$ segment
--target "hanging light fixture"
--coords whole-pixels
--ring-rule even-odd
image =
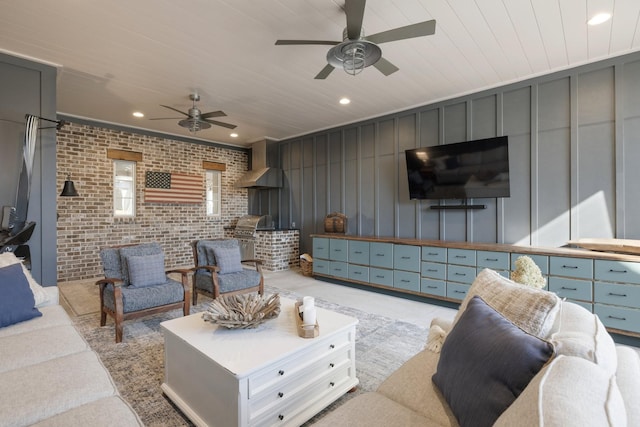
[[[71,181],[70,175],[67,175],[67,179],[65,180],[63,189],[60,195],[60,196],[67,197],[75,197],[79,196],[79,195],[76,189],[73,181]]]

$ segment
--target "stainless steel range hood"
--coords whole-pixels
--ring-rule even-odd
[[[281,188],[283,184],[283,173],[281,169],[267,166],[266,161],[266,148],[267,140],[255,143],[251,146],[252,156],[252,169],[245,174],[235,183],[235,187],[240,188],[266,189],[273,188]]]

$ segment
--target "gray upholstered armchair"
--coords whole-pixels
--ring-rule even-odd
[[[100,251],[105,278],[95,283],[100,286],[100,294],[101,314],[100,325],[105,326],[107,314],[114,318],[117,344],[122,341],[124,320],[131,319],[175,309],[182,308],[184,316],[189,315],[190,309],[191,289],[188,278],[191,274],[191,269],[180,269],[165,271],[164,266],[164,254],[161,246],[157,243],[141,244],[105,248]],[[175,272],[181,274],[181,282],[169,278],[166,274]]]
[[[257,291],[262,296],[264,288],[264,280],[262,272],[262,264],[260,260],[241,260],[239,242],[235,239],[205,239],[192,242],[195,267],[193,269],[193,305],[197,305],[197,294],[201,293],[215,299],[224,294],[230,295]],[[242,264],[252,265],[253,268],[243,268]]]

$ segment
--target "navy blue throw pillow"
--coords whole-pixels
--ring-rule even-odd
[[[21,264],[14,264],[0,269],[0,328],[41,316],[43,314],[35,307],[35,300],[26,277],[23,272]]]
[[[481,427],[493,425],[500,415],[507,409],[554,354],[554,348],[550,343],[528,334],[513,324],[487,304],[480,297],[476,296],[470,300],[467,308],[447,337],[443,345],[438,363],[437,370],[432,379],[441,392],[462,427],[468,426]]]

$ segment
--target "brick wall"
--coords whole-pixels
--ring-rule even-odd
[[[224,237],[223,226],[233,226],[239,216],[247,214],[247,190],[234,188],[234,184],[247,169],[248,155],[241,151],[71,123],[58,132],[57,157],[57,189],[61,190],[66,177],[69,173],[80,195],[79,197],[57,197],[57,265],[58,281],[76,280],[103,276],[98,250],[106,246],[153,241],[159,242],[165,250],[166,268],[193,265],[190,242],[195,239]],[[222,217],[210,218],[205,215],[204,188],[202,205],[143,203],[145,171],[155,171],[200,174],[204,177],[203,160],[226,164],[226,171],[222,171]],[[143,154],[142,161],[137,163],[136,190],[137,194],[136,219],[114,219],[112,214],[113,180],[113,161],[107,157],[107,148],[139,152]]]

